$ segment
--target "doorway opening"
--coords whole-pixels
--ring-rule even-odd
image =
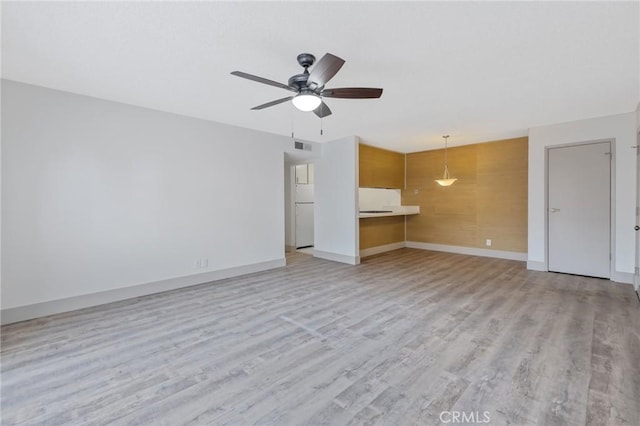
[[[295,246],[297,250],[312,249],[314,245],[314,174],[313,163],[295,165],[295,190],[294,194],[295,212]]]
[[[315,204],[314,195],[315,182],[313,162],[307,159],[285,157],[285,252],[300,252],[313,255],[315,218],[314,211]]]

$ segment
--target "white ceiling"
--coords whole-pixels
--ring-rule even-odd
[[[453,145],[526,135],[529,127],[633,111],[640,100],[640,7],[636,2],[351,2],[262,2],[258,3],[224,2],[100,2],[70,3],[2,2],[2,68],[3,78],[285,135],[294,129],[296,137],[320,142],[355,134],[370,144],[408,152],[441,147],[443,133],[450,133]],[[323,120],[324,136],[319,135],[320,121],[314,114],[296,111],[287,103],[260,111],[250,111],[250,107],[291,94],[283,90],[229,75],[230,71],[240,70],[282,82],[301,71],[295,57],[302,52],[311,52],[319,58],[327,51],[345,59],[347,63],[327,87],[361,86],[384,87],[383,98],[376,100],[326,100],[334,114]]]

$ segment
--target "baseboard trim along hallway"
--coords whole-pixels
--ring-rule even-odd
[[[263,262],[229,268],[142,284],[95,293],[22,306],[2,309],[0,318],[3,325],[45,316],[62,313],[85,308],[128,299],[177,289],[257,272],[263,271],[286,266],[286,260],[282,258]]]
[[[428,243],[410,241],[406,241],[406,247],[425,250],[429,250],[445,252],[478,256],[511,260],[523,261],[527,261],[527,253],[506,251],[468,247],[447,245]]]
[[[406,246],[404,241],[398,242],[380,246],[372,247],[366,249],[360,250],[360,257],[361,259],[369,256],[399,249],[403,248]]]
[[[356,265],[360,264],[360,256],[351,256],[342,254],[323,251],[314,249],[314,257],[352,265]]]

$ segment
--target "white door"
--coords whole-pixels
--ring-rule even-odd
[[[610,250],[611,156],[611,142],[596,143],[548,149],[548,249],[549,271],[560,272],[606,278],[610,278]]]
[[[308,168],[306,164],[302,164],[304,165],[296,165],[295,167],[295,171],[296,183],[299,184],[305,184],[309,183],[308,180]]]
[[[295,203],[314,203],[314,185],[310,184],[297,184],[296,187]]]
[[[308,165],[307,163],[307,180],[309,184],[313,184],[314,182],[314,165],[313,163],[309,163]]]
[[[299,248],[313,246],[314,242],[314,203],[308,203],[300,204],[300,203],[296,205],[296,233],[295,237],[296,241],[296,248]]]

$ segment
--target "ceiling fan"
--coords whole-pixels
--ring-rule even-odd
[[[379,98],[384,90],[380,88],[364,88],[360,87],[338,88],[325,88],[325,84],[338,72],[345,62],[343,59],[329,53],[325,54],[309,73],[309,68],[313,65],[316,59],[314,55],[307,53],[303,53],[297,56],[297,61],[304,69],[303,73],[292,76],[286,85],[275,81],[239,71],[234,71],[230,74],[240,77],[277,87],[296,93],[297,94],[279,99],[251,108],[253,110],[259,110],[283,103],[291,100],[295,107],[302,111],[313,111],[318,117],[322,118],[331,114],[329,107],[324,103],[323,98],[365,99]]]

